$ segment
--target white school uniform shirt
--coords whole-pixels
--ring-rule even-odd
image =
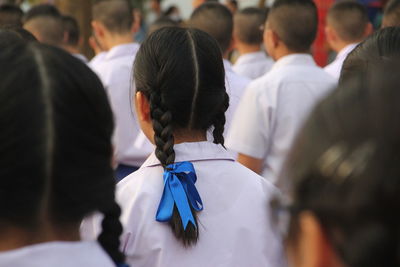
[[[260,77],[269,71],[275,62],[269,57],[268,58],[264,51],[257,51],[259,52],[254,52],[241,55],[237,60],[233,66],[233,70],[237,73],[248,78],[253,80]]]
[[[252,82],[247,89],[235,115],[230,134],[227,139],[226,146],[232,150],[259,159],[263,159],[262,176],[275,183],[285,157],[299,128],[310,111],[319,99],[328,93],[336,84],[333,78],[316,65],[312,57],[307,54],[292,54],[279,59],[268,73]]]
[[[122,249],[127,256],[127,263],[136,267],[202,267],[206,266],[219,267],[277,267],[284,266],[284,259],[281,239],[271,221],[269,206],[269,201],[277,191],[275,187],[258,175],[236,162],[224,148],[211,142],[180,143],[174,146],[176,157],[175,162],[189,161],[193,163],[197,176],[197,181],[195,185],[201,197],[204,209],[198,213],[199,241],[194,247],[185,248],[182,243],[175,238],[168,223],[157,222],[155,218],[164,187],[162,166],[153,152],[139,170],[128,176],[117,185],[117,200],[123,211],[121,218],[124,228],[124,232],[122,236]],[[85,235],[95,239],[101,228],[98,218],[91,218],[84,222]]]
[[[116,128],[114,134],[115,156],[117,163],[132,166],[140,166],[152,151],[153,147],[147,139],[142,138],[143,134],[137,121],[132,100],[134,93],[132,75],[133,64],[139,45],[134,43],[120,45],[113,47],[110,51],[101,53],[94,58],[89,64],[92,68],[99,76],[103,83],[108,94],[114,115]],[[138,139],[144,140],[141,142],[137,142]]]
[[[324,70],[338,81],[340,77],[340,75],[344,61],[347,57],[350,52],[354,50],[354,48],[359,44],[355,43],[347,46],[342,49],[337,55],[334,61],[326,66]]]
[[[251,81],[251,80],[247,78],[236,73],[232,68],[232,64],[228,60],[224,59],[223,61],[225,70],[225,80],[226,90],[230,98],[229,103],[229,107],[225,114],[226,118],[225,130],[224,135],[226,136],[229,131],[232,119],[238,106],[241,99],[246,88]]]
[[[0,266],[5,267],[115,267],[115,265],[111,259],[96,241],[80,241],[78,242],[49,242],[32,245],[10,251],[0,252]]]

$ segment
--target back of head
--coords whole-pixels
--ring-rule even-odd
[[[326,99],[317,105],[301,132],[289,157],[285,176],[291,177],[293,183],[292,194],[293,201],[292,222],[289,237],[291,241],[297,242],[299,226],[299,217],[303,211],[310,212],[315,216],[321,227],[327,241],[343,266],[362,267],[387,266],[400,266],[400,253],[399,218],[392,213],[400,209],[400,170],[398,162],[400,155],[400,125],[398,121],[400,114],[400,106],[398,102],[400,95],[398,88],[400,83],[399,66],[385,63],[367,76],[363,73],[354,75],[352,79],[345,82]]]
[[[382,27],[400,26],[400,0],[390,0],[387,4],[385,8],[382,23]]]
[[[150,26],[147,34],[149,35],[154,32],[162,28],[167,27],[179,27],[179,23],[176,21],[168,17],[160,17],[152,24]]]
[[[55,6],[48,4],[42,4],[34,6],[24,15],[23,22],[25,23],[34,18],[39,17],[47,16],[52,17],[57,17],[55,18],[61,17],[61,15],[59,11]]]
[[[61,19],[61,15],[57,8],[51,5],[45,4],[32,7],[27,13],[24,18],[24,28],[32,33],[37,39],[39,41],[43,43],[55,46],[61,46],[64,38],[63,24]]]
[[[133,15],[131,6],[127,0],[99,0],[94,4],[92,13],[93,15],[93,19],[102,23],[107,29],[109,31],[115,34],[125,34],[130,32],[132,27],[133,21]]]
[[[340,83],[341,83],[349,79],[357,73],[362,72],[367,75],[374,72],[376,66],[386,61],[394,61],[400,58],[400,28],[396,27],[387,27],[376,32],[370,36],[363,42],[356,47],[347,57],[343,64],[343,65],[340,77]]]
[[[267,21],[267,26],[275,32],[287,47],[287,48],[293,52],[308,52],[316,37],[318,24],[318,17],[316,5],[312,0],[276,0],[270,10]]]
[[[105,249],[116,262],[123,262],[123,256],[118,252],[119,240],[122,229],[119,220],[120,210],[114,199],[115,182],[111,165],[112,151],[111,137],[113,130],[112,112],[105,92],[99,79],[86,65],[60,49],[35,43],[15,45],[0,53],[0,115],[0,123],[7,126],[0,129],[0,189],[0,221],[3,230],[10,226],[22,228],[33,234],[40,234],[45,222],[60,231],[78,226],[83,218],[95,211],[99,211],[105,215],[103,223],[103,232],[98,239]]]
[[[233,18],[232,14],[227,7],[221,4],[212,2],[203,4],[193,11],[189,21],[189,26],[194,28],[199,29],[207,33],[217,40],[223,53],[227,52],[232,40],[233,26]]]
[[[192,131],[205,132],[213,126],[214,143],[224,144],[223,134],[225,121],[225,113],[229,104],[229,99],[225,87],[225,76],[221,51],[216,41],[206,33],[196,29],[191,29],[168,27],[159,30],[150,35],[142,45],[136,57],[134,72],[135,83],[138,91],[143,93],[150,102],[150,113],[155,134],[154,139],[156,146],[156,155],[164,168],[175,162],[174,141],[174,133]],[[176,237],[182,241],[184,245],[192,245],[198,241],[198,228],[189,222],[188,227],[184,230],[179,214],[175,208],[170,224]],[[194,218],[196,213],[192,211]]]
[[[76,47],[79,45],[80,35],[80,31],[79,26],[77,21],[74,17],[70,16],[62,16],[62,19],[64,32],[67,36],[66,40],[64,40],[65,44],[69,46]]]
[[[234,17],[234,33],[233,33],[237,40],[245,44],[252,45],[260,45],[263,41],[263,27],[265,23],[267,16],[267,10],[251,7],[239,11]]]
[[[369,22],[367,11],[365,7],[361,4],[357,2],[348,0],[344,0],[335,3],[328,12],[327,19],[327,25],[333,28],[337,33],[340,39],[345,42],[350,43],[355,43],[360,41],[363,39],[367,26]]]
[[[9,26],[16,26],[21,27],[22,23],[23,11],[17,6],[9,4],[2,4],[4,5],[0,5],[0,27]]]

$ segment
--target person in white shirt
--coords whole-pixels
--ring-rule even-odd
[[[231,267],[256,267],[260,266],[277,267],[283,264],[282,245],[279,235],[271,226],[268,202],[277,191],[273,185],[235,161],[223,146],[224,142],[223,132],[228,101],[225,85],[222,55],[217,43],[211,36],[197,29],[177,28],[167,27],[154,32],[142,45],[137,55],[134,75],[137,87],[136,96],[136,107],[141,127],[148,138],[156,145],[156,149],[138,171],[130,175],[118,184],[117,197],[123,211],[121,218],[124,225],[124,233],[122,239],[122,247],[131,266],[148,266],[201,267],[208,266]],[[100,227],[95,218],[85,221],[86,228],[95,238]],[[213,141],[207,141],[206,131],[213,128]]]
[[[234,50],[234,43],[232,34],[233,32],[233,18],[232,14],[227,7],[221,4],[212,2],[208,2],[201,5],[196,9],[193,12],[188,23],[190,27],[199,29],[209,34],[217,40],[223,53],[226,79],[226,86],[229,97],[229,107],[226,116],[226,131],[225,136],[229,131],[233,115],[243,94],[245,89],[251,80],[234,72],[232,65],[228,60],[229,53]]]
[[[339,78],[343,63],[349,53],[373,31],[371,23],[369,21],[367,10],[363,5],[354,1],[337,1],[329,10],[327,16],[325,32],[326,34],[326,39],[331,48],[337,53],[335,60],[323,69],[338,81]]]
[[[95,37],[101,48],[107,52],[102,54],[89,64],[92,68],[100,77],[107,91],[114,113],[116,123],[116,127],[114,136],[115,148],[115,159],[118,166],[116,172],[117,180],[119,180],[137,169],[145,160],[153,148],[145,138],[141,138],[142,134],[131,104],[132,103],[130,90],[132,86],[131,75],[135,56],[139,48],[139,44],[132,42],[133,38],[133,17],[129,3],[125,0],[104,0],[94,5],[93,10],[93,19],[92,24]]]
[[[64,34],[64,38],[62,47],[67,51],[71,53],[74,56],[81,60],[85,63],[88,63],[88,59],[84,55],[80,53],[79,45],[82,40],[80,35],[80,31],[79,26],[77,21],[74,17],[70,16],[62,16],[61,19],[63,24]]]
[[[242,10],[237,13],[234,18],[234,28],[233,35],[235,42],[235,46],[240,55],[233,67],[234,72],[247,77],[250,79],[254,79],[258,78],[269,71],[274,63],[272,59],[266,55],[262,48],[263,38],[263,30],[266,19],[267,11],[262,9],[250,7]]]
[[[262,175],[270,181],[275,183],[283,161],[297,131],[303,120],[318,99],[326,94],[335,84],[334,79],[315,64],[313,59],[309,52],[317,31],[317,10],[313,1],[295,0],[276,0],[267,19],[264,41],[267,51],[276,62],[270,72],[252,82],[249,86],[236,112],[230,134],[227,140],[227,147],[239,153],[238,161],[252,170]]]
[[[63,50],[33,42],[26,42],[22,40],[1,48],[0,59],[0,121],[2,125],[0,132],[0,266],[33,267],[69,267],[73,266],[102,267],[124,266],[124,256],[119,250],[119,237],[122,232],[122,228],[119,218],[121,211],[115,200],[115,181],[111,164],[113,120],[111,108],[100,80],[86,65]],[[103,214],[103,228],[97,241],[81,241],[79,233],[80,224],[83,218],[96,211]]]

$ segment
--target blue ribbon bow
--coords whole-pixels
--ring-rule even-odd
[[[171,164],[166,167],[163,178],[164,180],[164,190],[158,209],[156,216],[156,220],[160,222],[167,222],[171,220],[174,207],[176,205],[182,221],[185,231],[189,221],[197,228],[190,206],[197,211],[201,211],[203,208],[203,204],[199,194],[194,184],[196,183],[197,177],[192,163],[188,162],[181,162],[179,163]]]

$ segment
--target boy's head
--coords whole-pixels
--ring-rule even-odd
[[[294,53],[308,53],[312,44],[316,38],[318,23],[318,17],[316,5],[312,0],[276,0],[270,10],[268,17],[264,34],[264,43],[270,56],[276,60],[283,56]]]
[[[367,11],[363,5],[354,1],[347,1],[339,1],[332,6],[328,12],[325,29],[327,40],[334,51],[338,52],[347,45],[360,42],[372,31],[371,25],[369,22]]]
[[[390,0],[386,6],[383,17],[382,23],[382,27],[399,26],[400,26],[400,0]]]
[[[94,5],[92,12],[93,16],[92,25],[95,36],[101,46],[106,50],[108,50],[121,43],[125,43],[129,39],[133,42],[133,24],[134,20],[133,15],[133,11],[130,4],[127,0],[97,0]]]
[[[62,19],[64,31],[64,46],[72,48],[77,49],[79,45],[80,39],[80,32],[79,25],[77,21],[74,17],[70,16],[62,16]]]
[[[0,5],[0,27],[9,26],[17,26],[21,27],[22,26],[22,22],[23,12],[20,8],[14,5],[8,4],[2,4],[4,5]]]
[[[221,4],[217,3],[205,3],[193,11],[188,25],[194,28],[199,29],[207,33],[216,39],[219,44],[223,54],[225,55],[232,50],[233,17],[231,13],[228,8]]]
[[[260,46],[263,41],[263,29],[265,22],[267,13],[266,10],[250,7],[251,8],[246,8],[238,12],[234,17],[234,28],[233,35],[236,43],[245,45],[250,46]]]
[[[35,6],[28,11],[24,17],[24,28],[33,34],[37,39],[39,41],[43,43],[55,46],[62,46],[64,36],[63,23],[62,25],[61,15],[57,8],[51,5],[45,4]]]

